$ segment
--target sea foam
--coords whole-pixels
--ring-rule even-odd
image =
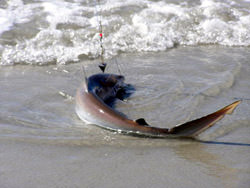
[[[0,32],[0,64],[5,65],[11,65],[20,63],[25,64],[40,64],[42,65],[51,63],[64,64],[71,62],[77,62],[82,58],[95,58],[99,57],[101,52],[99,38],[99,23],[102,22],[103,30],[103,45],[105,49],[105,58],[111,58],[120,53],[137,52],[152,52],[163,51],[178,45],[212,45],[239,46],[250,47],[250,4],[246,0],[242,4],[237,2],[224,0],[224,1],[205,0],[197,1],[197,3],[183,1],[172,3],[161,1],[156,2],[147,0],[139,1],[126,0],[128,1],[115,0],[101,1],[100,5],[93,1],[77,1],[69,2],[56,0],[54,1],[44,0],[39,2],[35,1],[31,3],[25,4],[20,0],[14,0],[15,3],[5,5],[0,11],[0,23],[1,27]],[[25,27],[25,24],[32,25],[36,25],[28,30],[27,34],[22,34],[20,39],[20,28]]]

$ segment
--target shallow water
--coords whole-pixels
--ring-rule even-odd
[[[199,139],[212,142],[202,143],[189,140],[163,139],[152,139],[128,136],[110,132],[94,126],[86,125],[77,117],[74,111],[74,99],[68,96],[73,97],[82,80],[83,75],[81,71],[83,64],[89,75],[99,72],[97,66],[98,61],[84,61],[78,64],[71,64],[58,66],[54,65],[38,67],[22,65],[1,67],[0,72],[1,91],[0,96],[0,126],[1,152],[2,178],[0,179],[6,187],[16,187],[21,184],[27,187],[33,187],[36,181],[27,181],[28,176],[41,181],[40,187],[47,187],[53,185],[70,187],[74,185],[79,188],[83,185],[97,187],[104,183],[106,187],[145,186],[149,184],[165,187],[166,183],[173,187],[182,187],[187,185],[191,187],[198,187],[202,185],[218,187],[249,187],[249,150],[250,146],[249,111],[250,102],[248,95],[250,90],[249,63],[249,50],[245,48],[234,48],[214,46],[178,47],[165,52],[137,54],[125,54],[117,58],[121,71],[126,77],[126,82],[135,85],[136,92],[125,102],[117,102],[116,108],[132,118],[144,117],[151,125],[162,127],[169,127],[210,113],[238,99],[243,101],[231,116],[227,116],[214,127],[201,135]],[[115,60],[111,60],[107,72],[118,72]],[[32,173],[27,170],[37,165],[40,170],[36,173]],[[17,178],[19,173],[12,170],[17,169],[22,169],[22,179]],[[72,172],[70,176],[72,180],[58,181],[67,178],[68,171]],[[3,177],[13,176],[14,181],[9,181]],[[68,95],[64,98],[59,92]],[[64,163],[65,169],[59,166]]]
[[[235,129],[235,127],[243,127],[249,124],[249,100],[248,95],[250,88],[249,78],[248,49],[243,48],[213,47],[181,47],[164,52],[159,53],[135,54],[130,54],[124,55],[110,62],[107,72],[118,73],[117,67],[115,61],[119,61],[119,67],[126,78],[126,82],[132,84],[136,90],[130,98],[126,102],[117,101],[116,108],[133,119],[144,117],[150,125],[161,127],[170,127],[210,113],[236,100],[242,99],[243,101],[234,114],[224,119],[219,123],[218,130],[212,130],[211,138],[207,135],[207,139],[211,139],[222,135]],[[96,139],[103,143],[101,138],[107,134],[111,137],[117,138],[117,135],[105,131],[93,126],[87,126],[77,118],[74,112],[74,95],[83,78],[82,67],[83,65],[89,75],[99,72],[96,61],[85,61],[78,64],[70,64],[66,66],[45,66],[41,67],[33,66],[21,66],[1,67],[1,111],[1,135],[6,137],[44,139],[54,139],[58,140],[62,139],[82,139],[87,142],[91,142]],[[60,92],[69,96],[63,97]]]
[[[101,1],[100,6],[93,1],[70,0],[66,1],[30,0],[10,0],[0,2],[0,187],[113,187],[249,187],[250,162],[250,95],[250,35],[250,4],[248,0],[230,1],[226,0],[220,1],[205,0],[197,1],[125,1],[115,0]],[[126,82],[132,84],[136,90],[127,101],[117,101],[115,108],[134,119],[143,117],[151,125],[161,127],[170,127],[211,113],[237,100],[243,100],[231,116],[227,116],[199,137],[200,141],[177,139],[156,139],[136,137],[114,133],[95,126],[87,125],[78,118],[74,110],[75,105],[74,96],[83,79],[82,66],[84,66],[88,76],[99,72],[98,67],[100,51],[98,33],[98,22],[101,18],[104,28],[105,57],[108,64],[107,73],[121,73],[126,77]]]

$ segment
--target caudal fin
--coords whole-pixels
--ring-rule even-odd
[[[241,101],[235,101],[235,102],[215,112],[201,118],[194,120],[191,121],[175,127],[171,128],[169,131],[170,134],[173,134],[177,136],[190,137],[194,137],[196,136],[207,129],[212,126],[218,121],[223,118],[226,114],[231,114],[233,111]]]

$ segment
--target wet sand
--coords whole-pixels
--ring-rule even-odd
[[[111,146],[71,146],[58,144],[54,145],[25,143],[21,142],[0,142],[0,163],[1,167],[0,176],[1,187],[6,188],[21,187],[110,187],[174,187],[178,188],[185,187],[249,187],[249,146],[210,144],[208,145],[195,142],[182,142],[174,146],[159,147],[149,146],[140,147],[130,146],[123,147]]]
[[[61,96],[59,91],[73,97],[82,79],[81,67],[85,65],[89,75],[99,71],[96,67],[97,61],[84,61],[80,63],[61,66],[52,65],[48,66],[30,66],[24,65],[0,67],[0,184],[2,188],[31,187],[177,187],[250,187],[250,142],[249,115],[250,69],[249,60],[250,56],[248,48],[211,47],[180,47],[161,53],[131,54],[122,55],[118,58],[120,67],[128,82],[135,86],[136,91],[127,102],[118,102],[116,108],[132,118],[144,117],[150,124],[160,127],[169,127],[201,116],[214,111],[241,98],[242,102],[232,115],[226,117],[213,128],[201,135],[199,139],[208,142],[201,142],[190,140],[160,139],[141,138],[117,134],[92,126],[88,126],[78,119],[74,111],[74,100]],[[118,72],[115,60],[112,60],[108,72]]]

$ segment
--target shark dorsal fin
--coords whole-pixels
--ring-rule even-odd
[[[140,125],[148,126],[148,124],[145,120],[144,118],[140,118],[134,121],[136,122],[136,123]]]

